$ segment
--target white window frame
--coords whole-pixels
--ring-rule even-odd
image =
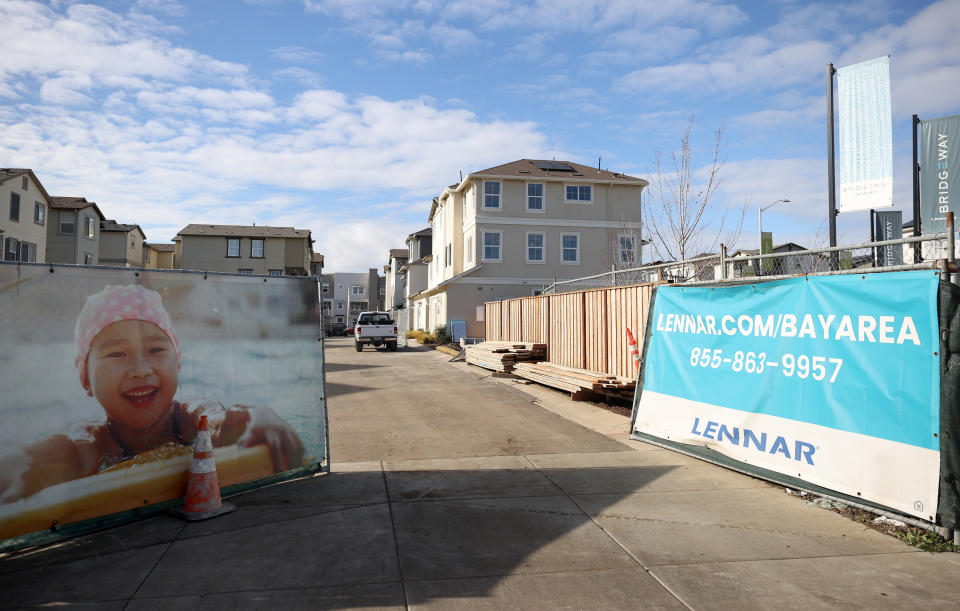
[[[46,215],[46,209],[45,205],[39,202],[35,202],[34,213],[34,222],[39,225],[45,225]]]
[[[322,284],[322,293],[325,294],[329,294],[330,292],[330,285],[326,283]]]
[[[342,302],[337,302],[337,311],[343,311],[344,309],[344,303]]]
[[[250,255],[251,258],[265,258],[265,243],[264,239],[260,238],[251,238]],[[258,243],[260,247],[260,254],[256,254],[255,247]]]
[[[239,268],[238,271],[239,275],[252,275],[253,273],[253,269],[247,268]]]
[[[563,265],[580,265],[580,254],[582,245],[581,240],[581,234],[578,232],[564,232],[560,234],[560,263]],[[564,260],[564,252],[566,249],[564,246],[564,238],[570,236],[576,237],[577,242],[576,251],[576,261],[568,261]]]
[[[58,233],[65,235],[76,235],[77,232],[78,216],[77,212],[73,210],[64,210],[60,212],[59,218]],[[72,220],[70,224],[71,229],[68,231],[64,230],[64,217],[72,217]]]
[[[351,285],[351,296],[364,296],[364,287],[361,285]]]
[[[546,232],[540,231],[525,232],[524,248],[525,260],[528,264],[546,264]],[[534,260],[530,258],[530,248],[538,248],[530,246],[530,236],[537,235],[541,237],[541,246],[539,246],[541,253],[541,258],[538,260]]]
[[[95,227],[96,223],[94,218],[88,215],[84,215],[85,227],[84,233],[84,237],[91,239],[95,239]]]
[[[490,231],[484,230],[481,231],[482,241],[482,262],[502,262],[503,258],[503,231]],[[497,247],[499,256],[496,258],[488,258],[486,248],[487,250],[486,237],[489,233],[489,235],[495,234],[498,235],[498,243]]]
[[[637,247],[639,242],[637,235],[632,233],[620,233],[617,238],[617,262],[621,264],[633,264],[638,262],[638,251]],[[632,240],[632,247],[631,249],[632,257],[629,261],[623,258],[624,249],[622,243],[623,238],[628,238]]]
[[[546,212],[546,196],[545,198],[546,190],[545,183],[530,182],[526,184],[525,208],[527,212],[541,214]],[[539,197],[541,208],[533,208],[529,205],[532,197]],[[531,195],[529,191],[531,186],[540,186],[541,190],[541,194],[539,196]]]
[[[239,238],[227,238],[227,250],[226,257],[231,258],[240,258],[240,248],[241,246]],[[231,248],[232,242],[236,244],[235,254],[231,254],[232,250]]]
[[[594,190],[592,184],[564,184],[564,203],[583,204],[592,204],[594,200],[593,197]],[[575,199],[568,199],[568,188],[576,188],[578,192],[578,197]],[[588,188],[590,191],[590,199],[583,199],[579,196],[582,188]]]
[[[464,245],[465,245],[464,260],[468,263],[473,263],[473,234],[467,236]]]
[[[483,201],[482,210],[502,210],[503,185],[502,181],[484,181],[483,183],[483,194],[482,192]],[[488,195],[485,187],[489,184],[496,184],[498,187],[496,197],[497,206],[487,206],[487,199]],[[493,195],[489,196],[493,198]]]

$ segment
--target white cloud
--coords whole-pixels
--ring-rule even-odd
[[[270,50],[271,55],[283,61],[290,63],[316,63],[324,60],[324,53],[304,47],[298,46],[285,46]]]

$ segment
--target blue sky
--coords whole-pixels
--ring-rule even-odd
[[[448,0],[310,0],[45,2],[0,0],[0,167],[32,167],[51,195],[86,196],[116,221],[141,224],[150,241],[166,242],[187,223],[268,224],[312,229],[328,271],[357,271],[386,264],[388,248],[402,247],[405,235],[426,226],[430,200],[463,174],[521,158],[564,159],[648,177],[656,151],[674,151],[691,115],[695,116],[693,141],[705,164],[713,130],[725,126],[727,146],[718,203],[748,207],[739,247],[756,247],[756,208],[785,197],[792,200],[764,212],[764,229],[775,231],[775,241],[826,242],[825,65],[843,66],[886,54],[891,56],[894,133],[894,200],[911,219],[910,115],[931,118],[960,113],[960,0],[823,4],[782,1],[743,3],[703,0]],[[837,226],[841,243],[859,242],[870,235],[866,212],[842,215]]]

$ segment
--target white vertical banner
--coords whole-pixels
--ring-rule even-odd
[[[838,212],[847,212],[892,206],[892,121],[890,83],[889,55],[838,69],[839,181]]]

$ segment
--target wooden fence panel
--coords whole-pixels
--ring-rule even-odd
[[[498,301],[485,303],[485,339],[488,341],[501,341],[501,314],[502,304]]]
[[[584,305],[584,292],[574,292],[549,296],[550,310],[550,332],[551,344],[548,348],[548,361],[560,365],[578,368],[585,368]]]
[[[637,375],[628,341],[627,328],[632,332],[637,344],[638,350],[642,351],[647,312],[652,286],[648,285],[609,288],[608,300],[609,314],[607,331],[609,340],[608,345],[608,373],[624,377],[632,378]]]
[[[547,296],[537,296],[535,297],[527,297],[522,299],[522,324],[520,337],[510,339],[523,342],[549,343],[549,301]]]
[[[585,317],[584,321],[586,337],[585,356],[585,369],[597,372],[608,372],[607,365],[608,353],[607,349],[608,337],[608,329],[607,320],[608,316],[607,299],[608,289],[585,291]]]
[[[509,325],[508,334],[506,338],[509,341],[521,341],[523,321],[522,302],[522,298],[516,298],[505,301],[509,312]]]

